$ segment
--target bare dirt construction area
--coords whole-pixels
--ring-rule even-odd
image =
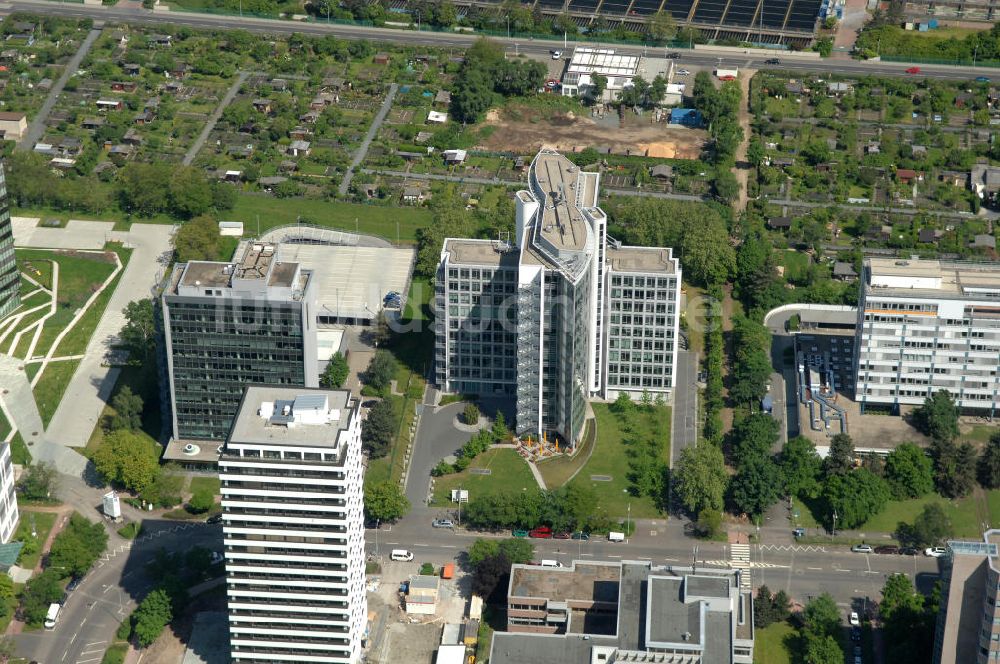
[[[597,117],[580,116],[571,110],[515,106],[489,111],[484,125],[494,129],[480,146],[487,150],[522,154],[536,151],[543,146],[563,152],[576,152],[591,147],[606,147],[616,154],[626,151],[651,157],[685,159],[698,159],[707,138],[706,131],[652,121],[652,113],[637,115],[630,111],[625,112],[625,126],[621,127],[617,113],[613,111]]]

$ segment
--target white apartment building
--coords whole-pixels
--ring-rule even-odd
[[[10,445],[6,443],[0,443],[0,543],[9,543],[18,524],[19,513],[15,490],[14,471],[11,454]]]
[[[898,411],[899,407],[920,405],[928,395],[947,388],[962,409],[993,415],[1000,402],[1000,264],[870,258],[864,265],[859,300],[855,364],[857,368],[856,399],[863,409],[874,406]]]
[[[348,391],[264,386],[248,386],[219,461],[221,485],[231,656],[233,663],[297,664],[307,662],[354,664],[360,661],[367,614],[365,587],[360,405]]]
[[[555,436],[574,446],[583,432],[589,396],[613,399],[623,391],[637,398],[644,392],[669,394],[673,386],[680,307],[681,269],[668,248],[624,247],[606,234],[607,217],[598,205],[600,174],[582,171],[562,154],[544,149],[534,158],[529,171],[529,189],[516,192],[516,229],[514,242],[450,238],[444,241],[435,290],[436,321],[435,375],[437,384],[445,391],[492,397],[512,397],[516,403],[516,431],[522,434]]]

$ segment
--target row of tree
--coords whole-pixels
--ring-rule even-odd
[[[88,572],[107,546],[108,536],[102,523],[91,523],[78,513],[74,513],[66,526],[54,539],[42,573],[29,579],[21,596],[20,613],[26,623],[33,626],[40,626],[45,618],[49,605],[60,601],[63,593],[63,580],[69,577],[81,577]]]
[[[482,38],[466,51],[461,70],[456,78],[452,94],[451,110],[455,121],[462,123],[475,123],[502,97],[524,96],[535,93],[543,85],[547,71],[543,63],[533,60],[506,59],[503,47],[498,43]]]
[[[491,428],[478,430],[458,451],[455,463],[451,464],[443,460],[439,462],[432,471],[432,475],[440,476],[464,471],[477,456],[485,452],[494,444],[500,442],[509,442],[510,432],[506,425],[503,413],[498,411]],[[475,410],[478,418],[478,409]]]
[[[744,133],[739,121],[739,112],[743,94],[737,81],[725,81],[720,88],[716,88],[709,71],[700,71],[695,78],[692,91],[693,106],[701,112],[708,127],[709,134],[712,139],[709,156],[713,163],[725,166],[732,166],[735,162],[736,151],[744,139]]]
[[[597,495],[592,488],[578,483],[572,483],[556,490],[540,491],[509,491],[472,497],[462,513],[463,519],[470,526],[491,530],[519,528],[529,529],[544,525],[551,527],[556,532],[584,531],[589,532],[605,532],[612,529],[613,523],[605,508],[599,503]]]

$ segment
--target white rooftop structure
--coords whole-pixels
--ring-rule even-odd
[[[566,96],[577,96],[581,87],[592,85],[592,75],[599,74],[607,79],[605,96],[630,85],[639,68],[640,56],[619,54],[615,50],[589,47],[576,47],[562,80],[562,93]]]

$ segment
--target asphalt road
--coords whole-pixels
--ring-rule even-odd
[[[679,350],[677,354],[677,364],[675,368],[675,387],[673,393],[673,411],[672,416],[673,428],[671,446],[671,468],[679,458],[680,453],[688,446],[696,444],[698,436],[697,431],[698,423],[697,406],[698,388],[696,383],[698,362],[697,352]]]
[[[100,560],[75,591],[70,594],[54,629],[22,633],[14,637],[18,655],[46,664],[98,664],[111,641],[118,626],[150,589],[152,585],[145,573],[145,567],[161,547],[170,550],[186,550],[196,546],[207,546],[215,550],[222,549],[221,525],[182,524],[166,521],[148,520],[143,523],[149,534],[137,540],[130,549],[120,550],[121,538],[114,538],[106,560]]]
[[[846,546],[801,546],[793,543],[788,528],[772,528],[765,538],[776,543],[751,546],[752,578],[754,589],[765,583],[773,591],[784,589],[795,601],[804,602],[824,592],[830,593],[841,606],[857,605],[867,598],[878,600],[887,575],[904,572],[924,590],[929,590],[939,575],[938,559],[919,556],[853,554]],[[683,536],[683,525],[677,521],[640,521],[634,538],[624,543],[611,543],[598,537],[589,541],[531,539],[537,559],[555,559],[567,564],[574,560],[649,560],[657,564],[691,565],[694,559],[698,565],[725,568],[730,558],[728,544],[700,541]],[[405,548],[413,551],[418,562],[443,563],[460,559],[461,553],[476,539],[482,537],[507,537],[509,532],[495,534],[431,528],[431,519],[441,516],[455,517],[453,513],[416,507],[403,521],[397,524],[366,532],[367,550],[386,557],[392,548]],[[784,542],[777,541],[783,535],[788,536]]]
[[[430,471],[446,456],[454,454],[471,438],[471,433],[459,429],[455,426],[456,418],[464,408],[465,402],[459,402],[436,409],[431,405],[426,405],[417,432],[406,487],[406,494],[412,505],[417,506],[425,505],[429,489]]]
[[[332,35],[347,39],[369,39],[439,47],[465,47],[479,37],[473,33],[425,32],[311,22],[301,22],[233,16],[220,16],[170,11],[154,12],[136,8],[113,6],[107,7],[58,3],[45,0],[16,0],[8,4],[14,10],[109,21],[121,21],[133,24],[174,24],[206,29],[226,29],[241,28],[256,32],[273,33],[298,33],[316,35]],[[679,62],[685,65],[712,67],[743,67],[780,69],[784,70],[838,73],[844,75],[878,75],[909,76],[905,71],[911,64],[808,58],[791,53],[783,56],[779,65],[765,65],[764,61],[773,56],[749,51],[744,54],[709,50],[682,50]],[[520,53],[545,56],[553,48],[567,50],[577,44],[571,41],[564,47],[561,40],[523,40],[516,38],[494,37],[496,41],[512,46]],[[920,65],[922,78],[967,79],[993,70],[966,66]],[[615,44],[615,48],[619,53],[642,54],[648,52],[648,47]]]

